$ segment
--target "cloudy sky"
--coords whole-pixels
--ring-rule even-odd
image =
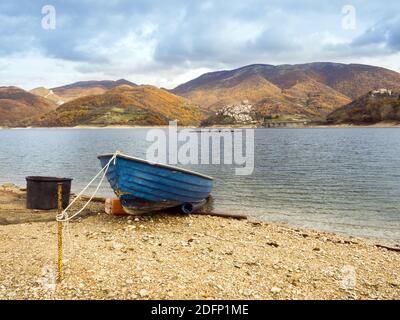
[[[145,83],[170,88],[209,71],[234,68],[253,63],[288,64],[323,61],[372,64],[400,71],[400,4],[398,0],[333,0],[329,1],[311,0],[233,0],[227,1],[183,0],[0,0],[0,85],[14,85],[29,89],[39,86],[51,87],[82,80],[116,79],[124,78],[137,83]]]

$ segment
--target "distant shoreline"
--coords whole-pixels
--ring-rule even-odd
[[[338,124],[330,125],[326,124],[305,126],[292,126],[272,127],[270,128],[261,126],[249,125],[216,125],[203,127],[201,126],[179,126],[179,128],[200,129],[304,129],[311,128],[309,129],[318,128],[333,128],[331,129],[340,128],[400,128],[400,123],[379,122],[374,124],[368,125],[365,124],[361,125],[355,124]],[[21,130],[26,129],[132,129],[155,128],[168,128],[168,125],[145,126],[141,125],[127,126],[129,125],[117,125],[101,126],[79,125],[80,126],[66,127],[1,127],[0,125],[0,130],[15,129]]]

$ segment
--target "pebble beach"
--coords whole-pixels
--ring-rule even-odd
[[[378,246],[373,240],[342,236],[331,233],[300,229],[284,225],[266,223],[249,219],[242,220],[195,214],[187,216],[167,214],[139,217],[106,215],[102,203],[91,203],[82,217],[64,226],[64,281],[56,282],[57,227],[54,217],[56,212],[43,213],[23,208],[24,191],[9,187],[0,190],[0,299],[400,299],[400,253],[397,247]]]

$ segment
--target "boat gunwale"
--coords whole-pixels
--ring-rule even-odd
[[[167,169],[172,169],[172,170],[197,176],[205,179],[213,181],[214,179],[213,177],[202,174],[188,169],[181,168],[176,166],[165,164],[162,163],[149,161],[144,159],[135,157],[120,153],[116,154],[117,159],[119,157],[123,159],[130,160],[131,160],[142,163]],[[98,159],[106,157],[110,157],[114,156],[114,153],[109,153],[105,154],[101,154],[97,156]]]

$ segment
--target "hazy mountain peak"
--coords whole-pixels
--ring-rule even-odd
[[[85,96],[105,93],[106,91],[117,87],[122,85],[133,86],[131,87],[137,86],[136,84],[127,80],[123,79],[115,80],[99,80],[81,81],[51,89],[56,95],[62,98],[66,102]]]

